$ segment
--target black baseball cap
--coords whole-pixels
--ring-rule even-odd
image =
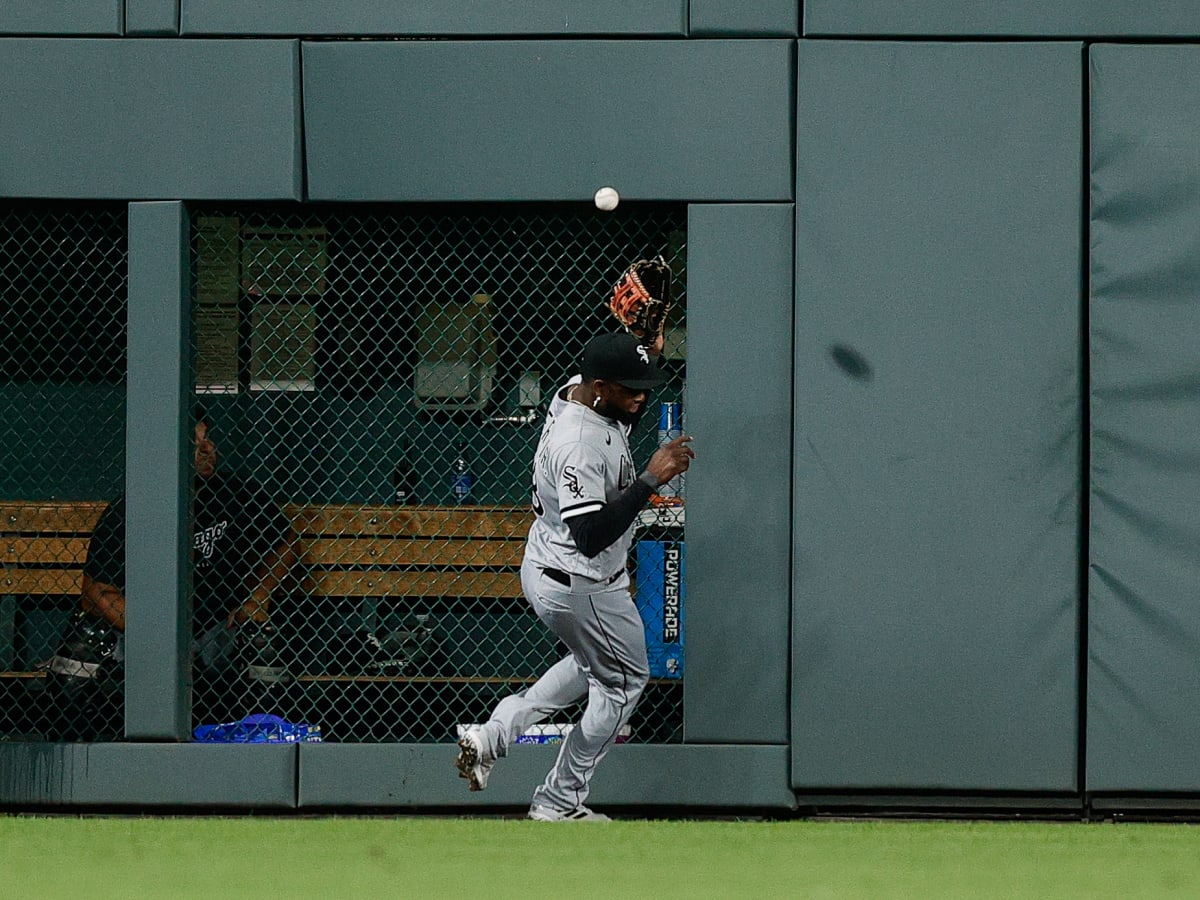
[[[585,347],[581,368],[581,374],[585,380],[599,379],[616,382],[631,390],[651,390],[665,383],[667,377],[659,368],[656,358],[648,353],[636,336],[628,333],[610,333],[593,338]]]

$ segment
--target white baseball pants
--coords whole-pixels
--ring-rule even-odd
[[[593,773],[636,707],[649,676],[643,623],[629,592],[629,576],[623,572],[610,584],[571,575],[571,587],[559,584],[527,560],[520,570],[524,594],[539,618],[571,651],[528,688],[499,702],[483,730],[486,752],[492,759],[507,755],[508,748],[526,729],[587,696],[583,716],[563,742],[555,765],[534,795],[533,803],[567,812],[586,802]]]

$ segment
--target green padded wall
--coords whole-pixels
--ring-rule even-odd
[[[129,204],[128,403],[126,454],[126,595],[127,599],[125,732],[130,739],[185,740],[190,736],[190,621],[187,612],[191,543],[190,515],[192,394],[189,223],[183,204],[174,201]]]
[[[299,55],[296,42],[247,40],[205,41],[146,39],[89,40],[14,38],[0,41],[0,67],[6,86],[0,97],[0,196],[96,199],[220,198],[295,199],[300,198]]]
[[[46,34],[119,36],[122,32],[124,7],[123,0],[4,0],[0,0],[0,35],[13,34]]]
[[[0,742],[0,805],[33,806],[192,808],[232,807],[247,810],[284,810],[296,807],[297,744],[260,744],[134,743],[63,744]],[[175,891],[164,889],[165,896]]]
[[[480,812],[499,807],[522,813],[528,806],[533,792],[553,766],[558,746],[517,745],[496,765],[486,791],[470,793],[453,768],[456,748],[453,744],[311,744],[299,744],[298,805],[306,809],[333,808],[450,807]],[[596,771],[589,803],[597,806],[640,807],[684,806],[795,809],[795,799],[787,783],[787,747],[778,746],[649,745],[631,743],[614,746]]]
[[[306,0],[258,0],[250,5],[240,0],[182,0],[183,34],[336,35],[542,35],[566,38],[597,34],[646,35],[681,35],[686,33],[687,0],[489,0],[485,2],[430,3],[425,0],[346,0],[316,3]]]
[[[685,646],[684,740],[688,742],[787,743],[791,541],[789,536],[791,469],[787,451],[791,442],[793,270],[793,204],[699,204],[690,206],[688,230],[688,373],[685,425],[695,438],[697,460],[687,480],[687,580]]]
[[[775,36],[794,36],[798,33],[799,21],[799,0],[689,0],[689,35],[693,37],[712,36],[743,36],[752,37]]]
[[[576,200],[589,204],[598,186],[614,185],[625,199],[734,200],[791,200],[791,42],[784,40],[596,41],[491,41],[304,43],[304,101],[309,197],[316,200]],[[620,127],[634,109],[642,126]]]
[[[1200,602],[1200,454],[1196,448],[1200,393],[1196,335],[1200,329],[1200,140],[1200,114],[1195,101],[1200,88],[1200,48],[1192,46],[1092,46],[1091,51],[1091,498],[1087,734],[1087,789],[1094,791],[1199,791],[1196,749],[1200,742]]]
[[[180,0],[125,0],[125,35],[172,36],[179,34],[180,16]]]
[[[1200,6],[1190,0],[1051,0],[924,0],[900,3],[895,0],[804,0],[804,35],[919,36],[923,35],[1043,37],[1087,36],[1173,36],[1190,39],[1200,32]]]
[[[1078,44],[1001,44],[801,42],[798,63],[797,210],[792,704],[793,784],[799,788],[1069,791],[1076,787],[1080,487],[1081,169],[1081,53]],[[830,347],[846,344],[864,357],[871,377],[851,377],[832,360]]]

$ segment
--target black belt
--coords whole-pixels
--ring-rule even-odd
[[[571,578],[569,574],[560,570],[553,568],[544,567],[542,570],[547,577],[556,582],[568,588],[571,588]],[[615,582],[622,573],[619,571],[607,579],[598,581],[606,585]]]

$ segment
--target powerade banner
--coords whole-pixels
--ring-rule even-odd
[[[683,678],[683,616],[685,557],[685,541],[639,541],[637,547],[637,581],[636,604],[644,624],[651,677]]]

